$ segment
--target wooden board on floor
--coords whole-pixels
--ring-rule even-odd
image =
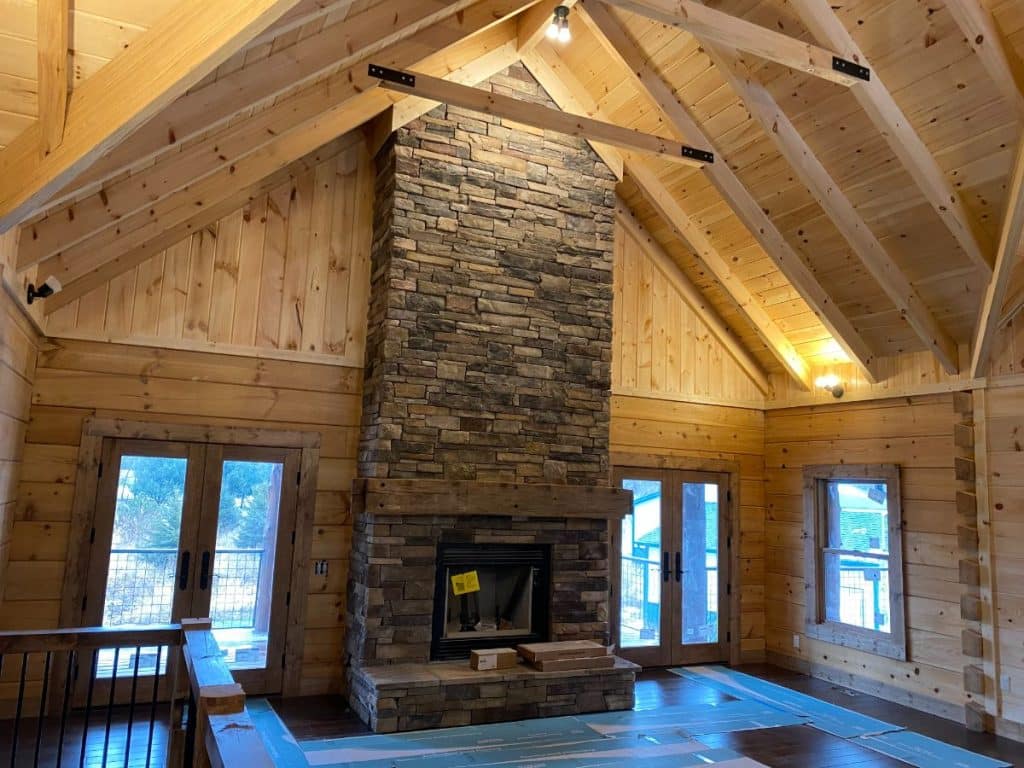
[[[516,649],[523,658],[532,663],[565,659],[573,659],[608,656],[608,648],[594,641],[563,641],[559,642],[519,644]]]

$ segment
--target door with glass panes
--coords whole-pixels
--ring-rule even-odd
[[[618,588],[615,593],[619,655],[644,666],[660,666],[728,661],[729,647],[729,476],[723,473],[634,468],[620,468],[614,473],[617,486],[633,491],[633,511],[623,519],[619,533],[614,537],[618,558]]]
[[[188,617],[211,618],[215,637],[235,678],[250,693],[273,693],[281,691],[288,606],[288,584],[292,570],[299,450],[293,449],[126,439],[106,439],[104,446],[89,552],[89,572],[83,618],[88,626],[118,627],[172,623]],[[95,684],[108,687],[111,679],[130,676],[138,663],[141,678],[167,673],[166,648],[102,650],[95,661]],[[80,681],[93,676],[80,674]]]

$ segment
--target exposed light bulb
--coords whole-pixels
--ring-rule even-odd
[[[563,25],[558,31],[558,41],[562,43],[566,43],[570,42],[571,38],[571,34],[569,28],[567,20],[563,20]]]
[[[546,31],[546,37],[551,40],[555,40],[559,35],[559,26],[557,20],[552,20],[548,27]]]

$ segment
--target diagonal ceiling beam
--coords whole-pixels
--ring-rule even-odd
[[[44,156],[52,151],[62,142],[66,116],[68,92],[69,0],[37,0],[37,44],[38,74],[37,81],[41,143],[40,150]]]
[[[783,236],[758,202],[738,178],[725,158],[721,156],[720,161],[706,167],[705,173],[726,202],[767,254],[800,294],[850,359],[870,381],[877,381],[874,355],[866,343]],[[719,156],[718,150],[659,74],[650,67],[648,58],[607,6],[595,0],[581,0],[582,13],[577,15],[589,26],[610,57],[619,62],[639,93],[646,95],[658,108],[664,121],[681,140],[709,147]]]
[[[40,155],[43,139],[40,121],[33,123],[0,152],[0,231],[4,231],[28,218],[38,206],[136,128],[180,96],[292,7],[298,0],[230,0],[215,3],[204,0],[181,0],[175,8],[74,91],[69,100],[62,143],[48,154]]]
[[[810,391],[811,381],[808,366],[779,327],[768,315],[721,255],[711,244],[699,226],[692,221],[647,163],[631,153],[623,153],[623,161],[626,169],[648,201],[661,217],[708,268],[739,308],[771,352],[800,387]],[[549,45],[543,44],[523,56],[523,62],[555,102],[563,109],[604,117],[599,106]],[[619,151],[598,144],[593,147],[600,153]]]
[[[695,0],[606,0],[612,4],[661,23],[682,29],[703,40],[727,46],[845,86],[856,86],[871,75],[856,62],[849,61],[830,51],[703,5]]]
[[[264,132],[257,124],[258,134],[249,133],[257,116],[234,127],[243,133],[223,132],[213,144],[214,151],[230,153],[210,172],[197,176],[195,181],[152,202],[149,206],[94,236],[42,262],[39,268],[64,280],[65,288],[48,302],[51,311],[135,265],[127,254],[144,254],[145,245],[166,230],[186,225],[198,210],[217,206],[240,186],[246,186],[315,150],[319,146],[353,129],[392,106],[391,94],[375,86],[365,73],[367,64],[363,61],[355,68],[338,74],[350,86],[347,92],[332,93],[339,101],[324,114],[315,113],[306,122],[271,132],[270,141],[258,137]],[[491,7],[476,15],[468,13],[463,21],[471,27],[441,23],[420,33],[432,41],[450,39],[454,42],[420,61],[409,60],[425,47],[410,40],[394,46],[385,54],[389,61],[401,61],[441,75],[515,39],[515,23],[513,18],[495,26],[489,23]],[[484,31],[466,40],[461,37],[478,22]],[[180,153],[164,164],[172,169],[181,164]],[[287,108],[281,115],[292,119],[296,110]],[[234,153],[248,142],[252,149]],[[154,177],[148,177],[154,189],[159,186]],[[202,161],[206,156],[202,154],[190,162]]]
[[[165,153],[150,167],[105,183],[97,192],[75,202],[60,207],[27,226],[19,246],[19,270],[66,252],[107,229],[123,229],[125,219],[219,168],[265,146],[307,120],[314,120],[363,90],[375,88],[376,80],[365,75],[368,56],[379,56],[391,66],[409,66],[465,38],[497,26],[495,19],[506,19],[530,4],[529,0],[485,0],[456,18],[449,13],[425,28],[418,17],[399,33],[389,34],[380,18],[364,19],[366,35],[372,29],[390,39],[397,36],[397,40],[382,50],[374,43],[359,50],[363,57],[350,62],[350,66],[244,119],[220,129],[210,135]],[[178,111],[178,126],[190,125],[197,129],[199,119],[185,118],[185,111]],[[207,95],[188,109],[198,109],[216,94],[204,88],[194,93]],[[220,104],[211,108],[215,118],[236,108]],[[133,144],[141,134],[137,134],[125,143]],[[502,45],[508,37],[499,32]],[[181,101],[171,109],[179,110]],[[258,72],[264,75],[261,62]]]
[[[287,92],[292,92],[331,71],[349,66],[414,36],[472,6],[478,0],[419,0],[392,6],[388,3],[374,6],[301,41],[187,93],[142,126],[63,189],[48,203],[48,210],[60,205],[58,217],[67,219],[65,212],[74,204],[75,232],[65,228],[50,234],[46,225],[36,226],[29,237],[24,238],[21,262],[25,266],[71,243],[106,212],[109,220],[125,216],[124,202],[113,201],[106,187],[103,194],[81,200],[83,194],[100,189],[130,169],[150,164],[154,158],[179,150],[183,144],[201,133],[221,127],[232,118]],[[510,4],[485,3],[487,9],[500,15],[487,20],[503,19]],[[137,203],[149,195],[134,193],[128,199]],[[428,53],[424,39],[424,51],[419,54],[420,59]]]
[[[672,140],[624,128],[620,126],[522,100],[413,72],[395,71],[370,64],[370,73],[381,78],[381,86],[386,89],[409,95],[417,96],[514,121],[537,128],[597,141],[633,151],[644,152],[672,162],[699,168],[713,162],[713,157],[704,150],[692,148]]]
[[[633,213],[620,203],[616,206],[616,220],[639,244],[671,286],[700,318],[714,337],[754,383],[763,394],[768,395],[772,392],[769,377],[749,352],[723,322],[698,289],[688,278],[676,262],[646,230]]]
[[[1024,228],[1024,139],[1018,147],[1014,168],[1011,176],[1006,209],[1003,220],[993,277],[988,286],[979,316],[974,341],[971,365],[971,376],[977,378],[985,375],[991,358],[995,335],[999,325],[1000,315],[1007,293],[1014,267],[1021,260],[1021,235]]]
[[[1000,32],[990,11],[980,0],[945,0],[945,4],[971,47],[979,57],[983,66],[1006,101],[1014,110],[1019,121],[1024,122],[1024,65]]]
[[[939,325],[906,277],[871,231],[866,223],[766,88],[757,79],[735,49],[720,45],[705,44],[705,50],[719,71],[741,99],[751,115],[760,122],[765,133],[774,143],[795,173],[830,219],[921,341],[935,356],[947,373],[956,373],[958,369],[958,354],[956,344]]]
[[[971,217],[958,194],[887,88],[873,70],[872,80],[850,90],[945,225],[953,235],[973,264],[991,274],[994,245]],[[845,57],[867,66],[866,57],[833,10],[829,0],[788,0],[814,37],[840,52]]]

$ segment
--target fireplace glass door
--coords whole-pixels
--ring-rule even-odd
[[[441,544],[438,549],[432,640],[432,659],[466,658],[471,650],[547,640],[549,617],[549,589],[550,547],[534,545],[497,545]]]
[[[729,511],[728,474],[674,470],[622,469],[616,472],[617,485],[633,492],[633,513],[625,517],[617,539],[618,565],[617,635],[620,655],[648,667],[728,660],[729,560]]]

